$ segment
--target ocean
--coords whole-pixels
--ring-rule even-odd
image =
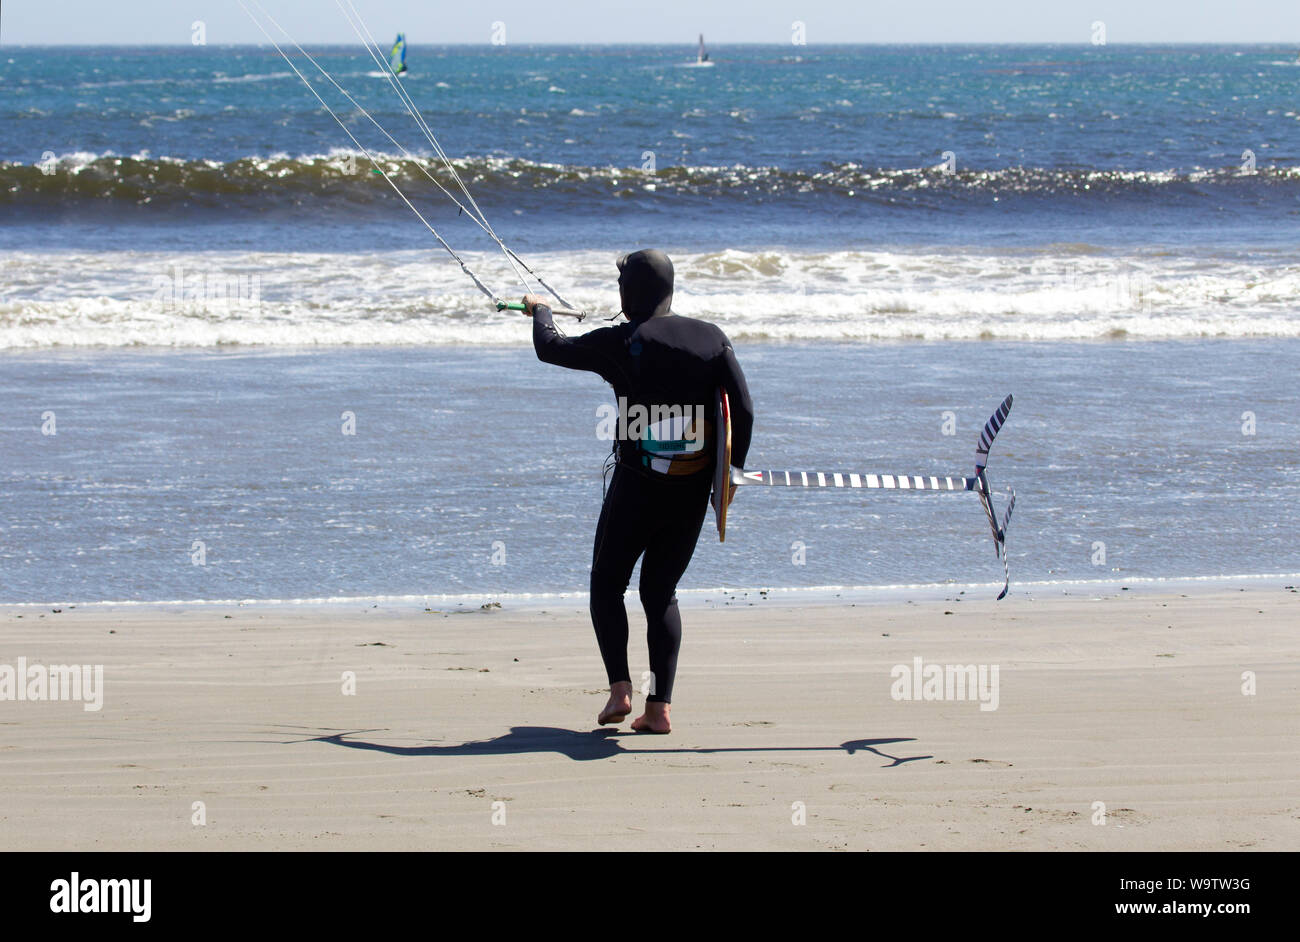
[[[1297,573],[1300,318],[1292,308],[1300,280],[1300,66],[1287,46],[715,46],[713,68],[691,68],[689,47],[412,47],[402,82],[499,236],[570,300],[594,312],[577,333],[617,313],[614,257],[653,244],[677,262],[677,312],[716,321],[734,341],[759,412],[750,467],[968,475],[979,426],[1008,391],[1017,401],[989,464],[993,487],[1019,495],[1009,541],[1013,590],[1095,580],[1157,580]],[[524,318],[497,313],[271,47],[0,47],[0,385],[0,602],[464,598],[517,599],[583,592],[601,488],[595,409],[610,397],[600,380],[538,364]],[[707,530],[682,586],[690,594],[820,587],[961,586],[996,595],[1002,572],[974,495],[743,490],[723,545]],[[307,49],[399,144],[393,144],[319,75],[313,85],[429,221],[494,293],[515,300],[524,290],[499,251],[425,176],[453,181],[361,45]]]

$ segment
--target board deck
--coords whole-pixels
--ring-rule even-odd
[[[716,523],[720,542],[725,542],[725,536],[729,494],[731,490],[731,431],[729,417],[729,401],[725,390],[720,387],[717,391],[715,402],[715,439],[716,445],[715,456],[716,460],[711,501],[715,514]]]

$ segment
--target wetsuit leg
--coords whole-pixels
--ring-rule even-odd
[[[616,467],[602,507],[595,538],[590,587],[590,611],[599,647],[610,684],[630,680],[627,653],[629,631],[624,596],[637,560],[643,551],[648,533],[640,518],[647,502],[642,497],[643,483],[641,476],[622,467]]]
[[[657,488],[661,493],[657,527],[650,539],[642,559],[639,590],[641,602],[647,618],[647,638],[650,666],[654,678],[653,690],[647,697],[648,702],[671,702],[681,638],[681,623],[675,591],[678,582],[690,563],[708,507],[710,483],[706,475],[702,484],[679,485],[661,485]]]

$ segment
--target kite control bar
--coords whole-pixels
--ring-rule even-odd
[[[561,307],[555,307],[548,305],[553,314],[574,317],[580,321],[585,318],[586,313]],[[509,310],[522,312],[526,310],[525,305],[519,302],[505,302],[500,299],[495,302],[497,311]]]

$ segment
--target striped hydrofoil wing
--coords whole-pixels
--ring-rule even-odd
[[[1012,406],[1013,397],[1009,394],[985,424],[978,440],[975,476],[947,476],[784,470],[750,471],[732,467],[729,478],[733,486],[743,486],[864,489],[941,492],[972,491],[977,493],[986,516],[995,545],[995,554],[1003,561],[1005,581],[999,600],[1005,597],[1009,590],[1009,567],[1006,556],[1006,535],[1015,503],[1015,491],[1008,491],[1008,503],[1000,521],[993,503],[993,495],[986,473],[990,449]]]
[[[806,487],[860,488],[869,489],[964,491],[976,490],[980,486],[978,477],[876,474],[872,473],[803,471],[746,471],[733,467],[731,471],[731,484],[736,485],[756,485]]]
[[[1006,418],[1011,408],[1013,401],[1013,396],[1009,394],[986,423],[982,432],[978,443],[975,463],[977,472],[987,467],[989,451],[993,441]]]

